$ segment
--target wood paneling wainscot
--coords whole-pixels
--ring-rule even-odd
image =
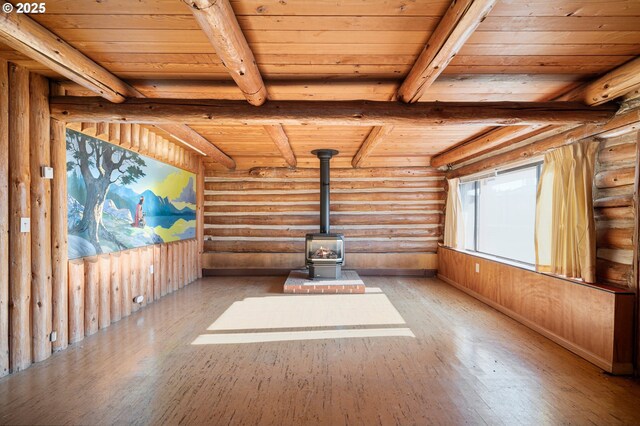
[[[484,302],[545,336],[610,373],[619,374],[629,374],[633,372],[632,357],[633,351],[632,322],[634,306],[634,292],[613,287],[588,285],[555,277],[440,246],[438,252],[438,275],[441,279]]]
[[[232,268],[263,269],[295,268],[304,266],[304,234],[319,231],[319,169],[300,169],[260,168],[247,171],[221,172],[208,168],[205,183],[204,268]],[[442,236],[444,193],[444,175],[432,168],[337,169],[331,169],[331,231],[345,234],[346,264],[348,268],[367,269],[405,269],[416,270],[434,269],[437,245]]]

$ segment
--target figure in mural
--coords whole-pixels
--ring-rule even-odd
[[[94,247],[98,254],[103,252],[100,243],[101,237],[109,239],[119,246],[119,243],[104,226],[102,219],[104,206],[107,194],[111,185],[115,183],[130,184],[145,176],[143,169],[145,162],[137,153],[131,152],[80,133],[73,132],[67,140],[67,150],[71,155],[72,161],[67,162],[67,170],[71,170],[78,166],[86,188],[86,198],[84,203],[82,219],[71,229],[70,233],[86,235],[88,240]]]
[[[143,206],[144,200],[144,196],[141,196],[139,202],[136,207],[135,217],[133,225],[135,227],[143,228],[145,225]]]

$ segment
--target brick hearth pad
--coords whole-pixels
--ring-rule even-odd
[[[360,294],[365,293],[365,285],[355,270],[342,270],[342,279],[336,280],[326,279],[314,280],[308,279],[308,271],[304,270],[293,270],[290,273],[284,285],[284,293],[309,294]]]

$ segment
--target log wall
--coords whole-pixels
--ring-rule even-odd
[[[599,282],[608,283],[625,288],[634,288],[634,254],[637,214],[634,200],[636,169],[637,161],[636,157],[638,132],[631,132],[626,134],[609,138],[602,141],[597,155],[595,179],[594,202],[597,236],[597,274]]]
[[[65,124],[50,118],[48,94],[65,95],[62,88],[16,64],[0,59],[0,377],[23,369],[103,328],[196,279],[198,275],[197,239],[142,248],[90,258],[67,261],[67,200]],[[197,173],[201,163],[199,154],[185,152],[185,148],[169,140],[165,133],[142,129],[138,126],[82,123],[83,131],[122,146],[130,147],[135,140],[137,149],[157,159]],[[167,253],[171,253],[181,280],[174,279],[175,287],[162,287],[169,279],[163,263]],[[53,180],[42,178],[42,167],[53,167]],[[141,304],[132,303],[137,294],[144,296]],[[22,229],[22,220],[29,220],[28,229]],[[170,144],[174,155],[167,155]]]
[[[319,169],[255,169],[243,172],[219,172],[208,166],[205,174],[204,251],[204,269],[243,268],[288,268],[304,266],[304,235],[319,231]],[[331,231],[345,234],[346,267],[360,269],[435,269],[435,253],[442,234],[444,195],[444,178],[442,173],[430,168],[382,168],[378,169],[331,169]]]

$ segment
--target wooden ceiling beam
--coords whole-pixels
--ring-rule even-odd
[[[236,101],[162,99],[131,99],[116,105],[98,98],[76,97],[52,97],[50,101],[52,117],[68,122],[97,121],[128,123],[157,124],[180,122],[192,124],[227,125],[302,125],[375,126],[392,125],[409,127],[446,125],[450,124],[500,126],[550,124],[579,124],[593,122],[603,122],[611,118],[617,109],[614,105],[589,107],[579,103],[561,102],[477,102],[473,103],[423,102],[409,105],[385,102],[349,101],[272,101],[257,109],[244,102]]]
[[[397,92],[396,97],[405,103],[413,103],[419,100],[428,87],[430,87],[441,74],[460,49],[491,10],[497,0],[454,0],[443,16],[415,63]],[[392,132],[388,129],[374,128],[367,139],[362,144],[352,162],[354,168],[363,162],[384,137]]]
[[[554,99],[554,101],[578,101],[588,105],[595,106],[638,89],[640,84],[640,57],[620,66],[591,82],[583,84]],[[431,160],[431,166],[438,167],[459,163],[479,154],[502,147],[517,140],[521,140],[538,135],[539,129],[529,126],[514,126],[494,129],[463,144],[434,156]]]
[[[256,106],[264,104],[268,96],[266,88],[253,54],[244,35],[233,10],[228,0],[182,0],[188,5],[200,27],[205,33],[221,61],[249,103]],[[283,127],[279,124],[264,126],[267,132],[287,163],[292,167],[296,167],[297,161]]]
[[[189,7],[200,27],[205,33],[221,61],[250,104],[258,106],[263,104],[267,99],[267,92],[261,75],[252,52],[241,29],[234,12],[228,0],[183,0]]]
[[[144,98],[144,94],[120,79],[51,32],[24,14],[11,13],[0,15],[0,40],[16,50],[37,61],[111,102],[120,103],[129,97]],[[184,143],[195,146],[200,146],[199,150],[224,165],[235,164],[232,159],[225,154],[209,141],[184,124],[162,123],[159,127],[173,135],[171,129],[181,136],[175,136]],[[203,141],[206,141],[209,147],[204,146]]]
[[[640,128],[640,109],[634,109],[625,113],[616,116],[604,124],[589,124],[583,125],[518,148],[457,168],[447,173],[447,178],[455,178],[481,172],[502,166],[507,163],[525,159],[540,155],[551,149],[570,144],[583,139],[596,136],[605,137],[636,131]]]
[[[129,85],[118,78],[57,36],[24,14],[14,13],[1,13],[0,18],[0,41],[19,52],[40,63],[110,101],[117,103],[122,102],[128,97],[137,96],[137,91]]]
[[[374,127],[358,150],[352,161],[352,166],[355,168],[361,167],[366,159],[380,142],[393,131],[394,127],[390,124],[385,126],[378,126]]]
[[[284,130],[283,126],[278,124],[279,125],[265,125],[264,128],[271,138],[278,149],[289,166],[293,167],[297,167],[297,162],[296,158],[292,149],[288,138]]]
[[[521,137],[528,137],[533,136],[531,132],[538,131],[542,126],[517,126],[501,127],[492,129],[479,136],[432,157],[431,162],[431,166],[436,167],[444,166],[465,160],[477,155],[487,152],[494,149],[498,149]]]
[[[418,101],[426,90],[440,75],[480,24],[492,9],[497,0],[454,0],[451,5],[432,34],[420,55],[399,89],[397,95],[400,100],[407,103],[413,103]]]
[[[580,86],[557,99],[560,101],[578,101],[583,102],[588,105],[599,105],[607,102],[636,90],[640,89],[640,57],[638,57],[620,66],[587,84]]]
[[[199,151],[229,169],[233,169],[237,166],[234,160],[197,132],[190,127],[186,125],[171,123],[155,126],[168,133],[181,142],[186,145],[192,147],[195,151]]]

